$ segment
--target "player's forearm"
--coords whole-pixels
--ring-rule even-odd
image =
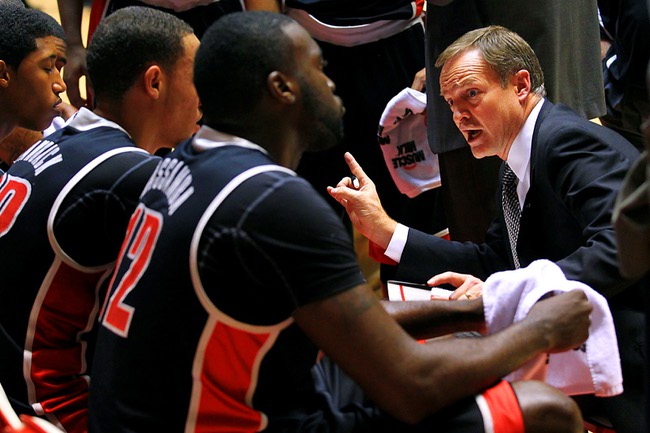
[[[378,305],[376,298],[362,285],[325,299],[302,306],[294,312],[294,318],[305,334],[355,380],[378,405],[402,421],[415,423],[462,398],[475,394],[535,356],[551,347],[552,337],[546,338],[547,334],[557,333],[551,325],[555,323],[543,318],[535,320],[527,319],[493,336],[461,339],[451,338],[436,339],[426,344],[419,344],[405,333],[404,329],[388,317],[386,309]],[[458,304],[465,303],[474,314],[481,309],[480,304],[469,301],[448,301]]]
[[[549,346],[541,331],[530,324],[523,322],[492,336],[480,338],[451,338],[437,339],[420,346],[424,352],[417,362],[411,361],[402,365],[406,375],[413,377],[415,386],[407,391],[412,398],[407,399],[414,405],[410,409],[413,420],[418,421],[440,410],[459,399],[473,395],[491,385],[504,376],[520,367],[535,356],[545,352]]]
[[[584,292],[580,290],[574,290],[537,302],[524,319],[495,334],[486,337],[457,339],[452,338],[436,339],[425,345],[420,345],[419,356],[403,368],[410,370],[403,372],[410,377],[421,377],[416,383],[420,389],[409,390],[417,392],[434,404],[444,405],[457,399],[471,394],[520,367],[535,356],[571,350],[577,347],[587,339],[590,322],[589,316],[593,309]],[[429,392],[420,383],[426,383],[428,374],[430,383],[438,384]],[[426,410],[432,410],[424,404],[420,409],[420,414],[426,416]]]
[[[83,10],[83,1],[79,0],[57,0],[62,27],[66,35],[66,41],[69,47],[83,47],[81,31],[81,26]]]
[[[409,334],[418,339],[426,339],[457,332],[480,331],[484,329],[483,299],[475,300],[458,302],[454,301],[421,301],[399,302],[383,301],[382,304],[391,317],[397,321]]]
[[[281,6],[282,0],[244,0],[246,10],[251,11],[260,11],[281,12],[282,8]]]

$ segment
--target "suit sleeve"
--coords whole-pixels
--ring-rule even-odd
[[[493,273],[511,268],[508,258],[508,249],[501,232],[501,225],[497,217],[492,223],[486,236],[486,242],[482,244],[463,242],[450,241],[409,228],[409,235],[398,268],[396,279],[417,282],[424,282],[435,275],[447,271],[471,274],[484,280]]]
[[[568,278],[581,281],[589,285],[607,297],[610,298],[629,286],[633,281],[624,279],[620,273],[612,217],[612,213],[616,198],[627,172],[638,155],[637,151],[621,137],[605,128],[600,128],[594,133],[573,130],[569,125],[557,128],[550,135],[549,143],[554,143],[546,147],[542,157],[542,166],[547,168],[547,177],[555,194],[564,201],[570,213],[581,229],[582,244],[570,254],[556,261]]]

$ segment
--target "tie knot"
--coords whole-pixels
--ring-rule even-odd
[[[509,165],[506,162],[504,166],[503,179],[504,183],[515,183],[519,180],[518,179],[516,175]]]

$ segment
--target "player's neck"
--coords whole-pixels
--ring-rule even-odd
[[[11,134],[11,133],[17,126],[17,122],[12,119],[11,113],[7,110],[5,110],[5,107],[0,105],[0,141],[6,137]]]
[[[240,137],[258,145],[265,149],[276,163],[282,166],[292,169],[296,169],[302,153],[297,151],[298,147],[292,144],[297,143],[297,137],[286,128],[280,126],[275,121],[271,127],[266,120],[259,119],[254,127],[238,124],[217,122],[211,127],[222,132]]]

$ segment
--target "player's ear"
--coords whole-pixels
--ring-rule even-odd
[[[159,65],[151,65],[144,73],[142,77],[144,89],[147,94],[154,99],[158,99],[163,89],[163,73]]]
[[[8,65],[6,64],[4,60],[0,60],[0,87],[5,88],[9,85],[9,83],[11,76]]]
[[[291,79],[284,74],[278,71],[272,71],[267,78],[267,86],[271,96],[283,102],[283,103],[292,104],[297,100],[298,83]]]

